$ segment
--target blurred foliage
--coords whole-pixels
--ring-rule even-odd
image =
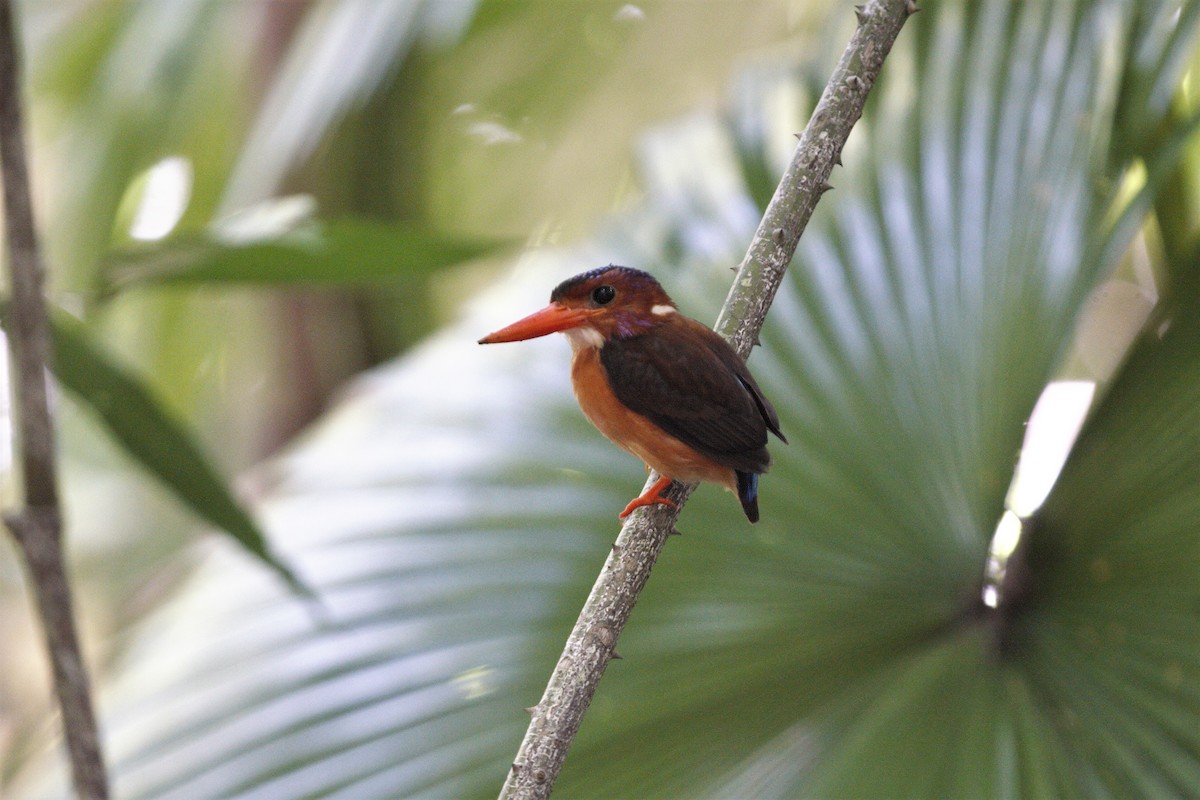
[[[201,518],[231,535],[250,552],[277,571],[286,582],[305,594],[310,593],[286,565],[273,554],[257,524],[232,497],[224,482],[214,471],[187,429],[169,415],[138,381],[112,362],[88,340],[80,323],[66,313],[57,313],[51,319],[54,355],[53,372],[60,386],[68,390],[83,404],[91,408],[122,448],[168,487]]]
[[[1200,292],[1195,291],[1197,106],[1188,88],[1196,63],[1197,2],[1066,1],[1053,3],[926,3],[903,33],[770,315],[751,364],[791,440],[762,484],[763,522],[749,529],[729,496],[704,488],[694,496],[633,617],[561,778],[559,793],[569,797],[1185,796],[1200,782],[1200,636],[1195,523],[1200,486],[1200,403],[1191,369],[1200,357]],[[726,112],[697,112],[639,136],[640,194],[577,246],[537,248],[418,350],[370,373],[294,447],[256,470],[257,510],[280,552],[319,590],[335,624],[316,629],[295,600],[227,548],[210,551],[184,589],[141,624],[103,704],[118,793],[123,797],[494,796],[550,668],[617,529],[613,515],[640,485],[640,468],[587,427],[569,395],[565,345],[547,340],[481,350],[477,336],[537,306],[560,278],[609,260],[652,269],[690,315],[712,320],[815,83],[829,62],[779,58],[738,71]],[[418,203],[443,230],[442,204],[477,180],[486,187],[461,205],[498,228],[462,228],[485,239],[529,223],[515,197],[544,195],[491,180],[487,161],[510,144],[555,140],[535,85],[588,95],[599,74],[572,70],[573,60],[604,56],[559,45],[544,31],[563,29],[600,44],[643,35],[691,4],[619,7],[484,4],[446,62],[425,55],[429,93],[378,84],[379,93],[445,104],[428,129],[467,123],[493,146],[470,151]],[[985,568],[1030,409],[1049,380],[1082,371],[1093,300],[1115,277],[1158,301],[1127,354],[1104,373],[1096,405],[1054,490],[1030,519],[991,606],[984,603]],[[608,92],[624,100],[632,81],[615,44],[608,58]],[[28,766],[21,786],[35,797],[60,775],[48,761]],[[492,89],[457,97],[445,87],[453,57],[470,61],[463,84]],[[542,147],[539,168],[569,173],[573,197],[595,187]],[[448,137],[429,136],[421,163],[443,169]],[[629,125],[638,116],[617,103],[592,125]],[[841,43],[854,20],[840,13],[824,41]],[[483,101],[529,86],[503,113]],[[371,116],[346,123],[365,137]]]
[[[38,199],[54,301],[77,319],[61,315],[60,381],[83,399],[61,407],[69,520],[84,624],[101,675],[127,642],[117,634],[162,599],[188,571],[196,549],[183,547],[198,524],[224,526],[252,550],[266,553],[255,514],[245,513],[219,477],[260,459],[318,414],[346,377],[410,347],[447,319],[487,272],[453,268],[459,262],[494,255],[519,239],[549,240],[589,230],[592,219],[635,195],[628,169],[630,135],[647,119],[713,100],[732,59],[765,43],[788,41],[808,16],[783,2],[698,15],[677,4],[595,4],[341,0],[259,2],[125,0],[19,5],[26,48]],[[0,773],[9,777],[36,743],[44,671],[15,570],[0,570],[7,652],[0,689]],[[133,236],[138,212],[179,201],[181,214],[147,242]],[[166,163],[185,166],[186,180],[167,201],[149,195],[151,177]],[[622,105],[606,126],[594,127],[594,116],[617,98]],[[632,92],[620,83],[641,72],[659,76]],[[134,465],[148,469],[159,481],[144,481]],[[240,496],[259,488],[246,480]]]
[[[130,284],[180,284],[253,285],[275,287],[291,285],[351,285],[410,279],[417,285],[439,269],[496,251],[498,243],[455,238],[412,226],[388,226],[367,222],[348,220],[328,222],[309,230],[299,230],[265,241],[227,242],[215,237],[173,242],[167,246],[130,247],[113,255],[122,270],[111,277],[111,291],[126,290]]]
[[[1200,779],[1200,626],[1195,626],[1200,407],[1190,366],[1200,360],[1196,119],[1193,79],[1200,3],[1109,0],[979,4],[928,1],[903,33],[771,313],[751,365],[790,437],[762,486],[763,522],[749,529],[732,499],[709,488],[696,493],[642,598],[559,782],[562,796],[1107,796],[1188,794]],[[590,227],[585,209],[620,208],[576,246],[531,248],[513,271],[412,354],[369,373],[296,445],[249,476],[273,547],[322,595],[333,624],[315,628],[302,606],[232,548],[212,547],[184,587],[137,626],[101,705],[120,797],[153,798],[320,796],[494,796],[536,699],[617,528],[613,515],[640,485],[640,469],[585,425],[570,396],[562,342],[475,348],[478,335],[537,306],[558,279],[608,260],[652,269],[690,315],[711,320],[829,59],[770,58],[737,72],[725,110],[694,113],[640,136],[637,192],[607,157],[649,116],[683,112],[640,86],[660,66],[667,93],[693,78],[680,64],[727,72],[703,47],[756,18],[743,4],[629,6],[484,3],[472,14],[435,14],[433,4],[389,8],[404,35],[350,37],[336,22],[371,13],[371,3],[245,6],[192,2],[107,6],[94,30],[65,25],[74,50],[46,69],[63,106],[97,113],[96,160],[80,163],[78,209],[102,209],[51,236],[67,265],[60,285],[82,293],[87,322],[163,385],[169,408],[203,408],[202,344],[172,378],[130,344],[223,312],[199,332],[266,330],[261,305],[231,311],[193,288],[137,288],[97,305],[113,248],[129,245],[111,229],[128,184],[156,161],[202,139],[220,153],[222,179],[200,177],[177,234],[151,247],[152,258],[188,253],[219,228],[226,187],[239,185],[239,157],[294,109],[317,134],[279,133],[284,167],[236,193],[240,206],[313,186],[320,209],[378,237],[412,222],[485,240],[529,231],[541,246]],[[1116,276],[1158,302],[1123,361],[1115,359],[1060,481],[1032,518],[990,608],[982,600],[989,549],[1032,404],[1056,373],[1081,374],[1094,298]],[[280,64],[244,102],[249,134],[239,151],[229,131],[192,132],[205,77],[251,73],[262,51]],[[173,79],[146,93],[135,79],[112,104],[90,85],[128,50]],[[17,789],[41,797],[63,774],[53,759],[30,759]],[[234,33],[266,18],[284,26],[275,51],[251,49]],[[366,52],[344,83],[317,68],[338,47]],[[839,49],[854,20],[838,12],[814,52]],[[302,91],[311,82],[333,97],[322,113]],[[186,30],[198,40],[168,56],[167,38]],[[200,250],[238,265],[245,251]],[[221,404],[238,406],[246,390],[227,388]],[[197,42],[226,41],[222,59]],[[154,47],[129,31],[156,30]],[[113,186],[85,188],[102,172]]]

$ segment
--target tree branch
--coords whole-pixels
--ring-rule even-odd
[[[64,565],[55,459],[55,431],[48,398],[47,371],[51,356],[51,339],[43,295],[43,274],[34,221],[22,118],[18,45],[11,0],[0,0],[0,172],[3,176],[5,230],[11,285],[8,319],[8,334],[14,358],[14,380],[19,427],[18,436],[25,506],[3,517],[25,558],[45,632],[77,796],[85,800],[102,800],[108,796],[107,782],[90,695],[88,679],[75,630],[69,585]]]
[[[829,81],[746,254],[715,327],[743,357],[748,357],[803,232],[821,195],[829,188],[828,179],[852,128],[861,115],[868,95],[905,20],[917,10],[914,0],[873,0],[855,8],[860,23]],[[530,710],[533,717],[500,795],[501,800],[548,798],[572,742],[609,661],[616,656],[615,644],[667,538],[673,531],[680,509],[657,505],[631,515],[625,523],[569,637],[540,702]],[[680,508],[696,486],[675,483],[670,495]],[[651,474],[647,488],[658,478]]]

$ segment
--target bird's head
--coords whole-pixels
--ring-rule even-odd
[[[668,321],[677,311],[675,304],[653,277],[648,273],[628,267],[611,265],[586,272],[562,282],[551,293],[550,304],[543,309],[479,340],[481,344],[508,342],[534,338],[557,332],[566,334],[574,349],[600,347],[609,339],[636,336]]]

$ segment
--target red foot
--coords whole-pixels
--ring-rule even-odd
[[[660,495],[671,484],[673,479],[668,476],[663,476],[652,486],[641,495],[631,501],[619,515],[619,519],[624,519],[639,507],[661,504],[676,507],[676,503]]]

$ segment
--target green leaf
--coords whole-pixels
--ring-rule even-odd
[[[64,312],[52,314],[51,320],[55,355],[53,370],[60,384],[95,413],[108,431],[127,453],[197,515],[230,535],[257,558],[277,572],[295,592],[310,598],[316,596],[271,549],[258,525],[232,496],[224,480],[218,475],[184,425],[165,409],[142,383],[106,356],[91,340],[82,324]]]
[[[1192,296],[1169,321],[1158,321],[1148,330],[1085,427],[1050,497],[1028,525],[1030,590],[1020,622],[1030,640],[1046,644],[1045,651],[1031,650],[1037,692],[1046,697],[1061,694],[1066,663],[1090,671],[1092,680],[1072,682],[1071,728],[1060,733],[1114,762],[1096,773],[1112,793],[1187,794],[1200,780],[1199,694],[1193,690],[1189,676],[1200,674],[1200,631],[1194,623],[1200,595],[1195,577],[1200,567],[1200,550],[1195,543],[1195,521],[1200,515],[1200,388],[1195,378],[1195,365],[1200,362],[1200,298]],[[1134,760],[1124,750],[1136,742],[1143,753]]]
[[[439,268],[496,252],[509,243],[463,237],[432,231],[414,224],[385,224],[349,219],[326,222],[270,239],[231,244],[216,236],[180,236],[156,244],[122,249],[110,256],[109,291],[143,285],[165,284],[316,285],[351,285],[424,276]]]

